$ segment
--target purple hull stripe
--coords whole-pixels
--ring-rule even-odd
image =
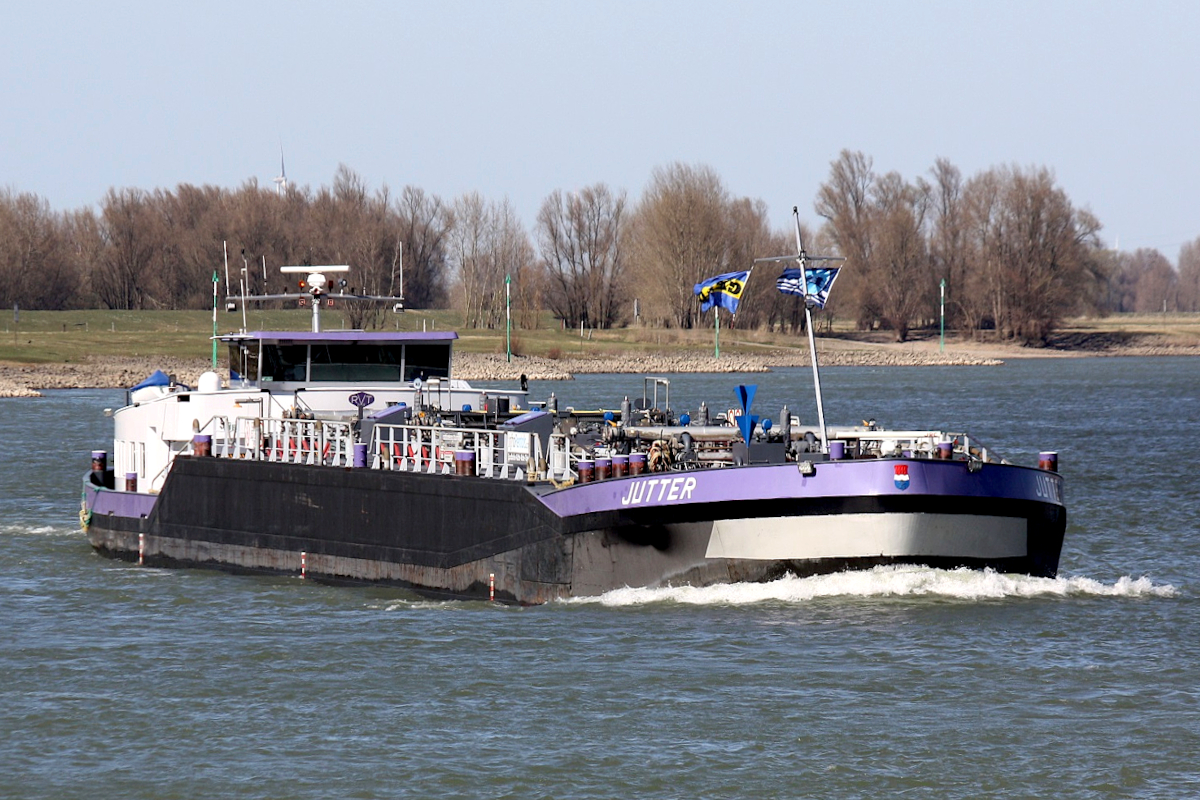
[[[121,517],[136,518],[149,516],[154,507],[157,497],[156,495],[111,490],[88,486],[89,494],[87,498],[89,508],[93,514],[106,515],[110,513]]]
[[[561,517],[648,506],[796,498],[801,499],[897,495],[921,495],[1015,499],[1063,505],[1063,477],[1037,469],[1010,465],[986,464],[977,472],[969,472],[966,462],[939,462],[927,460],[862,460],[818,463],[814,477],[802,476],[796,464],[744,467],[647,474],[573,486],[541,496],[540,501]],[[903,489],[896,485],[895,465],[908,464],[909,485]]]

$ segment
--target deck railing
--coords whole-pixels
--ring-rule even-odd
[[[530,432],[415,425],[375,425],[372,441],[367,445],[366,468],[451,475],[456,472],[456,459],[469,452],[470,474],[497,479],[523,480],[532,472],[557,481],[575,477],[567,436],[553,433],[547,453],[538,435]],[[354,433],[352,423],[288,418],[239,417],[234,419],[215,417],[198,432],[211,436],[213,457],[341,467],[354,467]],[[194,454],[194,443],[183,446],[182,454]]]
[[[568,454],[568,438],[557,433],[550,437],[549,452],[544,452],[539,436],[530,432],[436,426],[406,425],[376,425],[369,451],[370,466],[376,469],[422,472],[436,474],[451,474],[456,472],[456,462],[464,461],[470,465],[468,474],[489,478],[521,480],[533,473],[557,480],[573,477]],[[461,459],[462,454],[470,454],[468,459]]]
[[[466,474],[497,479],[522,480],[531,475],[560,482],[578,477],[574,464],[583,454],[574,452],[568,435],[551,433],[545,450],[537,433],[521,431],[407,424],[375,425],[371,440],[366,446],[366,468],[383,470],[420,472],[430,474]],[[212,417],[199,431],[212,437],[212,456],[285,463],[346,467],[354,466],[355,432],[350,422],[288,418]],[[868,428],[830,428],[829,439],[845,446],[836,458],[959,458],[987,463],[988,452],[964,434],[938,431],[885,431]],[[181,452],[191,455],[195,445],[187,444]]]
[[[287,463],[348,467],[352,465],[353,451],[353,433],[350,423],[329,421],[282,418],[238,417],[231,421],[225,418],[215,418],[210,426],[200,429],[212,436],[212,456]],[[184,452],[195,451],[193,446]]]

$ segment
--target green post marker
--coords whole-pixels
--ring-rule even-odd
[[[713,307],[715,319],[715,359],[719,360],[719,333],[720,329],[719,320],[719,306],[715,306]]]
[[[944,312],[945,300],[945,290],[946,282],[944,278],[940,282],[940,339],[939,352],[944,352],[944,328],[945,316]]]
[[[511,274],[506,274],[505,284],[506,286],[506,339],[507,361],[511,363],[511,293],[510,289],[511,283]]]
[[[217,315],[218,293],[218,274],[215,269],[212,276],[213,284],[213,328],[212,351],[212,366],[215,371],[217,367]]]

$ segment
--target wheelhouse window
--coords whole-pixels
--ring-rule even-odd
[[[229,347],[230,379],[234,381],[239,380],[258,381],[258,376],[260,345],[258,341],[251,340],[247,341],[230,341]]]
[[[448,377],[450,369],[450,347],[446,345],[422,344],[410,344],[406,347],[404,371],[404,379],[410,381],[416,378]]]
[[[260,348],[255,344],[252,351],[244,345],[231,347],[231,368],[253,380],[261,362],[261,382],[393,383],[421,379],[449,377],[451,350],[449,345],[388,342],[349,342],[281,343],[263,342]],[[242,365],[246,371],[238,370],[236,365]]]
[[[306,380],[308,346],[304,344],[276,344],[264,343],[262,347],[262,381],[290,381],[297,382]]]
[[[344,344],[313,344],[311,348],[311,381],[366,382],[395,382],[400,380],[404,353],[402,344],[365,344],[348,343]]]

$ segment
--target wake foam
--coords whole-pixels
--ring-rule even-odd
[[[57,526],[14,523],[0,524],[0,535],[39,536],[71,536],[82,535],[78,526]]]
[[[704,587],[624,588],[595,597],[570,599],[575,603],[597,603],[609,606],[632,606],[657,603],[672,603],[696,605],[746,605],[770,602],[797,603],[826,598],[928,597],[970,601],[1015,598],[1064,597],[1174,597],[1178,591],[1171,584],[1156,584],[1148,578],[1123,577],[1111,584],[1084,577],[1059,577],[1053,579],[966,569],[944,570],[911,566],[889,566],[803,578],[788,576],[772,582],[725,584]]]

